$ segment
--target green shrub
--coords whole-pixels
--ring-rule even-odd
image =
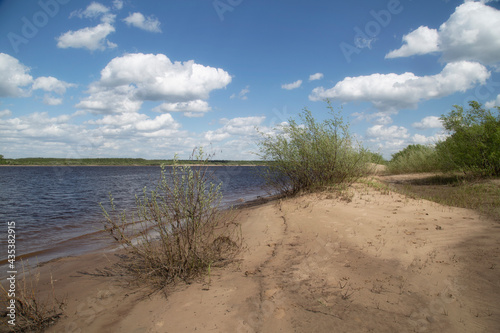
[[[221,184],[216,185],[207,166],[208,159],[200,149],[194,159],[203,166],[179,166],[175,157],[173,167],[168,169],[162,166],[160,183],[148,194],[145,188],[142,198],[136,196],[137,212],[130,217],[126,213],[116,214],[116,209],[111,196],[111,214],[102,207],[105,217],[105,228],[117,242],[121,243],[132,257],[132,262],[128,268],[140,279],[145,279],[160,287],[177,279],[188,280],[198,274],[205,272],[215,264],[231,257],[239,249],[241,242],[238,226],[235,222],[236,214],[231,210],[224,210],[220,208],[222,196],[221,191]]]
[[[482,105],[475,101],[470,101],[468,110],[464,110],[462,106],[455,105],[453,110],[441,117],[445,128],[451,135],[444,141],[437,144],[436,148],[439,154],[443,159],[443,163],[447,169],[453,169],[462,171],[467,174],[477,174],[485,176],[500,176],[500,108],[496,107],[496,115],[492,112],[483,108]]]
[[[410,173],[435,172],[441,170],[441,164],[436,151],[434,147],[417,144],[418,145],[410,145],[398,152],[392,155],[392,159],[388,164],[388,171],[393,174]]]
[[[366,151],[360,147],[355,148],[353,139],[348,130],[348,125],[343,120],[339,112],[335,112],[329,101],[328,108],[332,117],[325,120],[321,123],[317,123],[309,110],[305,109],[300,115],[301,124],[290,118],[288,124],[274,129],[274,134],[261,133],[261,139],[258,143],[261,158],[269,163],[265,177],[268,185],[280,194],[294,194],[300,191],[311,191],[333,186],[349,184],[361,176],[366,174],[368,167],[369,157]]]

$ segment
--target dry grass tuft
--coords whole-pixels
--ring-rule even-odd
[[[4,287],[4,280],[1,285],[1,300],[6,304],[6,308],[1,315],[1,324],[5,331],[16,332],[41,332],[49,326],[54,324],[62,315],[65,304],[64,300],[58,299],[55,295],[55,290],[53,280],[51,275],[51,294],[42,297],[39,290],[40,272],[33,273],[28,265],[23,263],[23,272],[20,279],[15,284],[15,288],[10,288],[10,283],[7,279]]]

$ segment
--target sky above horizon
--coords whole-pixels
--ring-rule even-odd
[[[445,137],[439,117],[458,105],[467,106],[468,101],[475,100],[490,108],[500,105],[500,1],[410,0],[355,0],[351,1],[301,0],[172,0],[168,1],[110,0],[95,1],[51,0],[30,1],[0,0],[0,153],[6,158],[37,157],[79,158],[92,157],[123,157],[170,160],[177,152],[180,158],[188,158],[194,148],[200,146],[215,153],[215,159],[256,160],[258,129],[266,134],[307,108],[319,122],[329,117],[326,98],[350,125],[351,132],[364,146],[387,157],[410,144],[432,144]]]

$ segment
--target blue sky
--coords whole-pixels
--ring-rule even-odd
[[[351,123],[351,131],[365,146],[388,157],[409,144],[432,144],[445,137],[438,117],[448,112],[455,104],[466,105],[469,100],[477,100],[490,108],[500,105],[500,3],[496,1],[412,0],[337,1],[273,0],[171,0],[167,1],[111,0],[96,1],[52,0],[28,1],[0,0],[0,153],[7,158],[32,157],[59,157],[63,158],[110,157],[172,158],[175,153],[185,159],[196,146],[212,147],[217,159],[256,159],[257,128],[267,133],[308,107],[319,121],[328,117],[325,98]]]

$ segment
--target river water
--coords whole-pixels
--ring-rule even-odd
[[[160,177],[160,167],[129,166],[25,167],[0,167],[0,233],[0,264],[5,266],[7,255],[7,242],[8,222],[15,222],[15,237],[16,255],[18,259],[23,255],[29,258],[30,264],[34,260],[41,262],[64,256],[81,254],[110,244],[107,236],[101,232],[103,228],[103,217],[100,202],[109,208],[109,192],[113,195],[115,204],[121,209],[133,209],[135,205],[135,195],[142,195],[144,186],[149,190],[153,190]],[[223,205],[228,206],[235,205],[243,201],[250,201],[266,195],[263,180],[257,173],[264,167],[217,166],[208,168],[213,174],[215,183],[222,182]]]

